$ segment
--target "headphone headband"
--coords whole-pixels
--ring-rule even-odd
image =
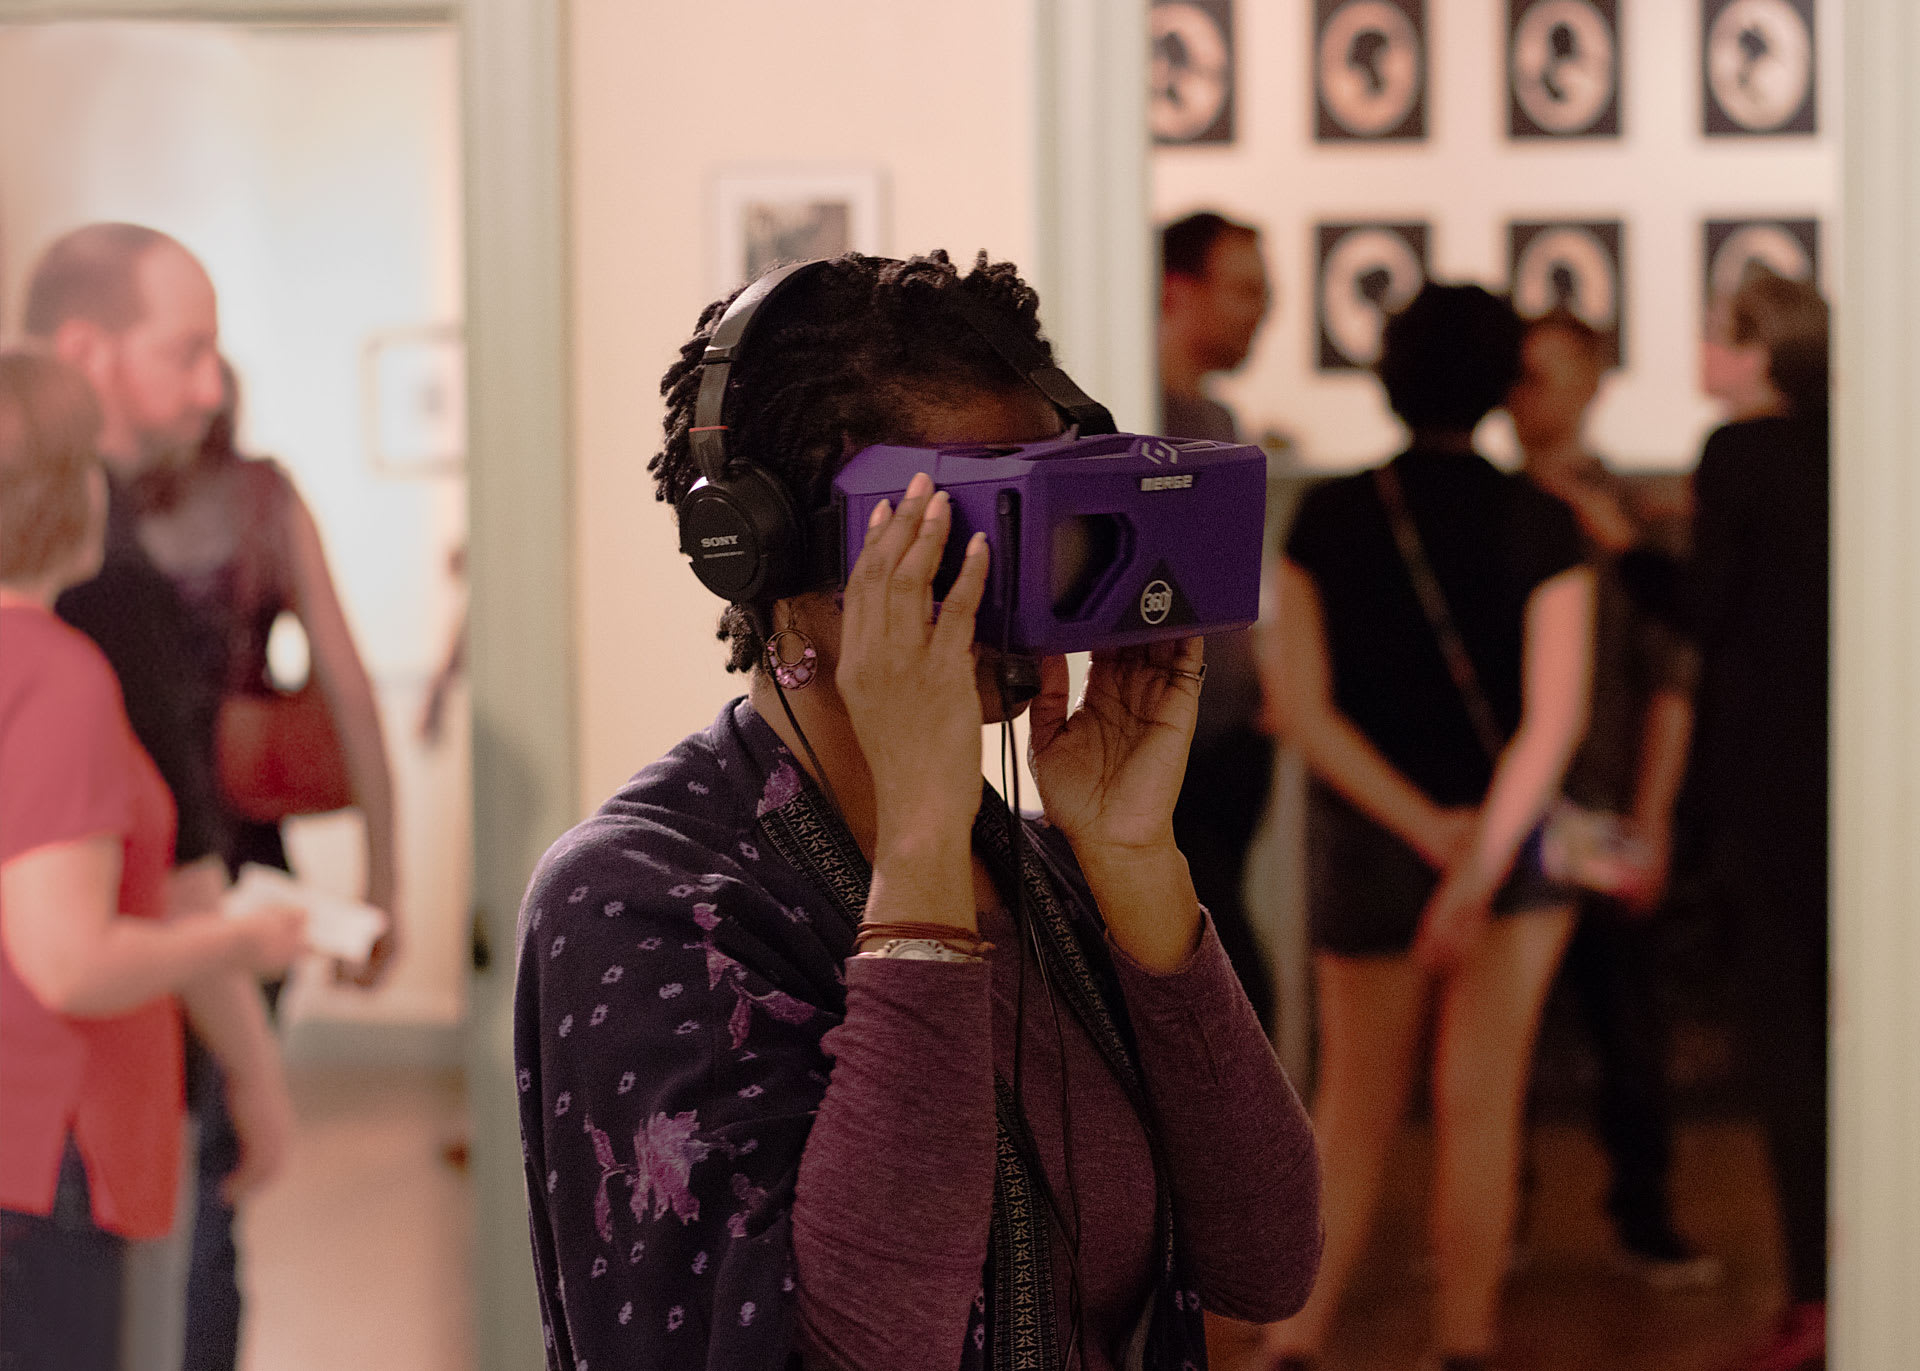
[[[682,552],[691,559],[695,575],[716,594],[734,603],[751,603],[834,582],[839,572],[836,528],[830,508],[803,515],[794,509],[792,496],[769,468],[730,450],[727,399],[732,367],[743,353],[767,304],[795,281],[831,259],[813,259],[772,270],[741,291],[721,317],[704,351],[690,437],[692,455],[702,477],[678,505]],[[958,317],[1084,436],[1115,432],[1108,410],[1090,398],[1010,321],[957,290],[939,292]]]
[[[824,263],[824,258],[787,265],[760,277],[735,298],[722,317],[703,354],[701,378],[690,436],[694,460],[708,482],[718,482],[724,473],[728,458],[725,400],[733,363],[738,358],[764,304],[797,275]]]

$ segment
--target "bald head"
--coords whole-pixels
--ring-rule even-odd
[[[134,476],[161,464],[181,464],[191,458],[221,401],[216,302],[212,283],[196,258],[176,240],[156,230],[126,223],[96,223],[71,231],[46,249],[29,282],[24,323],[28,334],[88,378],[102,411],[101,454],[121,476]]]
[[[44,252],[29,283],[24,324],[28,336],[49,341],[68,320],[85,320],[109,332],[119,333],[138,322],[146,311],[137,272],[142,258],[156,249],[168,246],[184,254],[186,250],[168,235],[140,225],[112,222],[91,224],[66,233]]]

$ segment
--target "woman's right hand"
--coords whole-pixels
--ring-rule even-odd
[[[234,918],[238,964],[258,977],[274,977],[283,972],[306,951],[307,913],[292,905],[273,905]]]
[[[985,588],[989,559],[985,536],[977,533],[968,545],[963,565],[935,620],[932,588],[951,526],[950,500],[925,473],[914,476],[896,511],[883,501],[870,518],[868,538],[846,584],[836,684],[875,783],[877,869],[894,854],[932,851],[944,858],[967,857],[972,820],[981,799],[980,734],[982,719],[972,646],[976,612]]]
[[[1465,854],[1478,828],[1480,814],[1477,807],[1445,807],[1435,806],[1414,837],[1414,846],[1425,861],[1438,872],[1445,873]]]

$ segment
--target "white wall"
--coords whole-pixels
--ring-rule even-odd
[[[0,327],[17,327],[24,283],[43,247],[62,232],[90,220],[129,219],[173,233],[204,261],[220,294],[222,345],[243,379],[243,445],[286,463],[318,521],[345,609],[382,706],[399,807],[402,914],[414,945],[377,996],[337,994],[326,1008],[336,1016],[445,1023],[462,1012],[469,880],[466,728],[461,714],[450,719],[444,746],[428,749],[414,735],[421,699],[463,608],[463,591],[446,570],[447,553],[465,540],[465,488],[457,477],[397,480],[375,476],[366,444],[361,345],[376,331],[459,322],[462,312],[457,46],[451,30],[317,30],[182,23],[86,22],[0,26]],[[302,874],[334,888],[358,889],[357,819],[350,815],[297,822],[290,838]]]
[[[891,223],[883,249],[902,254],[943,246],[965,261],[979,248],[1026,265],[1032,254],[1032,0],[981,0],[963,7],[922,0],[845,0],[829,7],[778,0],[706,0],[698,5],[579,0],[571,8],[577,552],[582,733],[581,808],[594,808],[632,773],[712,718],[744,682],[723,672],[724,648],[713,639],[720,604],[698,586],[677,550],[671,511],[655,503],[645,465],[661,441],[658,380],[712,294],[707,186],[715,170],[740,164],[878,165],[890,181]]]
[[[1714,412],[1694,391],[1702,219],[1765,216],[1821,218],[1822,275],[1829,289],[1839,281],[1840,4],[1820,4],[1819,134],[1811,138],[1706,139],[1700,131],[1698,4],[1621,0],[1624,65],[1623,136],[1614,140],[1507,141],[1503,0],[1452,0],[1429,4],[1429,138],[1424,144],[1360,146],[1314,143],[1310,0],[1242,0],[1238,5],[1239,138],[1232,146],[1157,149],[1154,203],[1161,220],[1212,206],[1262,225],[1279,304],[1246,369],[1219,388],[1252,433],[1272,424],[1297,435],[1306,462],[1327,468],[1359,464],[1390,452],[1402,437],[1369,376],[1315,372],[1312,227],[1316,221],[1421,218],[1430,222],[1433,275],[1505,286],[1508,220],[1586,217],[1626,221],[1628,368],[1610,380],[1593,417],[1592,439],[1600,450],[1628,467],[1690,465]]]

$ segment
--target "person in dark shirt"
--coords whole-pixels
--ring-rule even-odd
[[[1249,919],[1242,893],[1248,854],[1270,793],[1274,747],[1267,725],[1251,630],[1209,635],[1205,644],[1208,671],[1186,775],[1174,815],[1175,833],[1234,968],[1263,1024],[1271,1024],[1274,1007],[1273,977]],[[1200,212],[1168,225],[1161,234],[1163,276],[1159,343],[1162,386],[1162,433],[1176,437],[1238,442],[1237,421],[1229,408],[1204,393],[1205,377],[1242,366],[1270,308],[1271,293],[1257,231],[1212,212]]]
[[[1736,947],[1738,993],[1778,1195],[1786,1248],[1789,1306],[1750,1366],[1788,1368],[1824,1365],[1827,1249],[1828,789],[1829,546],[1828,307],[1814,286],[1757,270],[1712,311],[1702,352],[1702,387],[1720,403],[1729,420],[1708,438],[1695,477],[1694,551],[1682,601],[1702,658],[1690,799],[1697,813],[1706,870]]]
[[[177,801],[184,900],[192,907],[212,906],[226,886],[225,831],[212,768],[215,700],[190,654],[191,616],[170,580],[151,563],[138,541],[132,486],[144,472],[196,450],[222,398],[214,289],[203,268],[183,246],[164,234],[138,225],[105,223],[74,229],[47,248],[30,279],[24,323],[30,338],[88,378],[103,416],[99,447],[110,481],[108,546],[99,577],[60,596],[57,612],[99,644],[120,682],[130,719]],[[231,1371],[238,1357],[240,1302],[229,1176],[260,1158],[278,1158],[290,1140],[293,1118],[260,991],[253,985],[237,1007],[273,1067],[268,1084],[224,1075],[203,1043],[189,1039],[188,1102],[202,1125],[187,1311],[185,1371]]]
[[[1278,629],[1265,667],[1280,726],[1315,775],[1308,818],[1309,896],[1321,1028],[1316,1120],[1326,1186],[1327,1243],[1320,1281],[1304,1312],[1269,1332],[1266,1347],[1283,1368],[1313,1365],[1367,1236],[1389,1147],[1400,1124],[1429,1000],[1438,1001],[1433,1054],[1435,1338],[1448,1369],[1483,1368],[1494,1351],[1498,1298],[1513,1227],[1523,1090],[1541,1005],[1572,926],[1572,895],[1517,858],[1554,796],[1586,724],[1593,589],[1576,525],[1566,506],[1520,477],[1500,473],[1471,448],[1475,425],[1503,399],[1518,374],[1521,325],[1507,302],[1473,286],[1429,285],[1387,324],[1378,372],[1390,404],[1411,431],[1411,447],[1384,467],[1327,482],[1304,496],[1278,571]],[[1482,701],[1479,710],[1454,674],[1416,579],[1422,561],[1429,590],[1443,599]]]
[[[1656,973],[1659,923],[1652,917],[1662,902],[1673,845],[1673,817],[1690,741],[1695,657],[1678,631],[1634,603],[1619,570],[1620,555],[1657,537],[1630,485],[1587,448],[1583,422],[1610,365],[1603,335],[1564,310],[1529,322],[1524,340],[1522,376],[1506,399],[1528,479],[1567,503],[1578,519],[1596,579],[1594,682],[1588,732],[1567,774],[1564,791],[1575,803],[1627,819],[1648,857],[1643,883],[1618,898],[1582,891],[1578,922],[1560,973],[1589,1027],[1600,1069],[1594,1122],[1613,1173],[1607,1205],[1629,1267],[1659,1289],[1711,1284],[1724,1272],[1718,1258],[1696,1252],[1675,1230],[1668,1193],[1672,1128],[1665,1081],[1667,1029]]]

